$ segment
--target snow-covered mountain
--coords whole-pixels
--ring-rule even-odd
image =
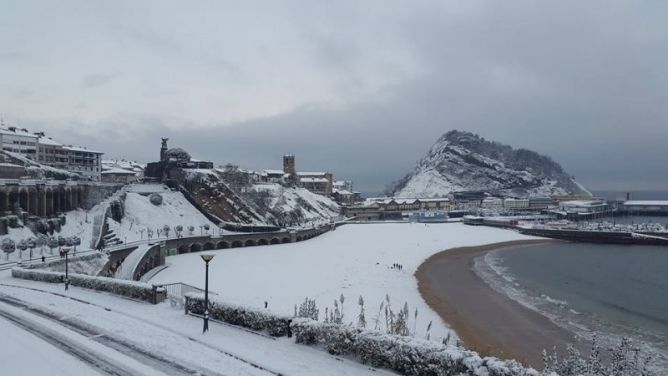
[[[589,191],[577,182],[563,170],[561,166],[548,157],[526,149],[514,149],[510,146],[486,140],[478,135],[468,132],[453,130],[441,136],[428,152],[417,164],[416,169],[390,187],[390,193],[398,197],[437,197],[460,191],[484,191],[506,195],[518,196],[568,194],[579,194],[592,195]]]

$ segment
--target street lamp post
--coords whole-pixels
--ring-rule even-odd
[[[209,263],[215,256],[211,254],[204,254],[200,255],[202,259],[205,263],[205,303],[204,312],[203,333],[208,332],[208,322],[209,318],[208,301],[208,287]]]
[[[69,284],[68,265],[68,254],[70,250],[70,248],[66,247],[64,247],[60,250],[64,253],[65,257],[65,289],[67,292]]]

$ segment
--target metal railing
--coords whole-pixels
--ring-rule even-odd
[[[202,293],[206,292],[202,289],[185,283],[177,282],[178,283],[173,283],[153,285],[158,288],[163,288],[167,294],[167,298],[172,306],[183,306],[185,303],[185,294],[190,293]],[[209,294],[213,295],[217,295],[216,293],[209,291]]]

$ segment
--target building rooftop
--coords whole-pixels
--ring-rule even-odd
[[[80,147],[68,145],[69,146],[63,146],[63,149],[76,152],[82,152],[98,154],[103,154],[105,153],[101,152],[85,148],[86,147]]]
[[[632,206],[668,206],[668,200],[630,200],[624,202],[624,205]]]
[[[13,129],[11,129],[7,127],[2,127],[4,128],[0,128],[0,134],[14,135],[27,137],[38,138],[38,136],[23,129],[11,127]]]
[[[106,175],[110,174],[123,175],[136,175],[135,171],[131,171],[119,168],[113,168],[111,169],[105,170],[101,172],[101,174]]]
[[[49,137],[39,137],[38,142],[39,144],[44,145],[59,146],[63,146],[63,144],[56,141]]]
[[[303,178],[300,178],[300,182],[320,183],[327,183],[328,181],[328,179],[324,178],[307,177]]]

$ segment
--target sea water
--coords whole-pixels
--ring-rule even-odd
[[[544,314],[557,324],[585,338],[597,333],[604,346],[611,346],[620,341],[622,337],[629,337],[648,354],[652,354],[657,365],[664,370],[668,370],[668,246],[608,245],[577,243],[553,243],[494,251],[476,261],[476,270],[486,281],[518,301]]]

